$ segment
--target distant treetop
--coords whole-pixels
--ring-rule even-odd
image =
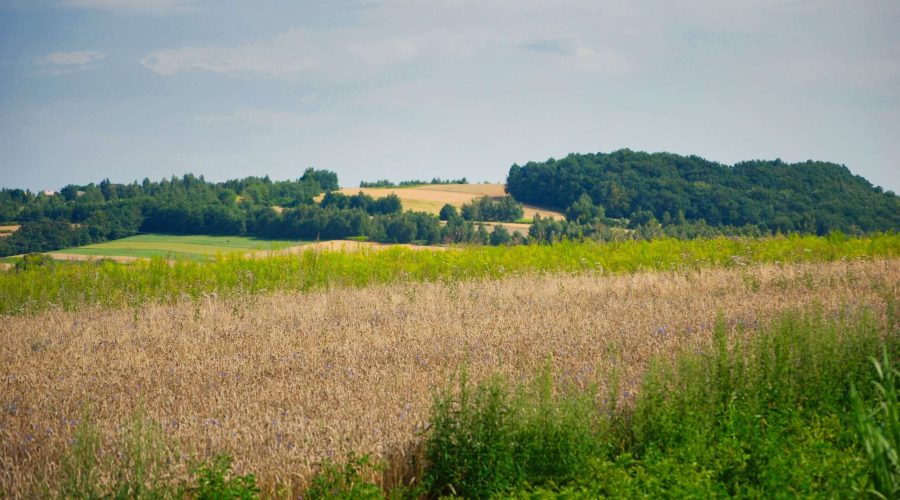
[[[360,188],[380,188],[401,187],[405,187],[421,185],[435,185],[458,184],[468,184],[468,180],[464,177],[460,179],[446,179],[434,178],[430,181],[418,180],[413,180],[401,181],[397,184],[393,183],[392,181],[385,179],[370,182],[364,181],[360,181]]]
[[[779,159],[747,161],[728,166],[695,156],[684,156],[668,153],[646,153],[623,149],[612,153],[572,154],[564,158],[511,166],[507,181],[507,191],[520,202],[566,211],[579,219],[592,204],[610,218],[652,217],[660,221],[702,221],[713,226],[756,226],[765,231],[824,233],[834,230],[852,231],[900,230],[900,198],[890,191],[886,192],[850,171],[846,166],[817,161],[788,164]]]

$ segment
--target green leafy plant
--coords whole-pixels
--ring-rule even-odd
[[[18,271],[23,271],[37,268],[53,266],[55,262],[53,258],[45,254],[36,252],[34,253],[29,253],[23,256],[15,262],[15,269]]]
[[[313,477],[304,497],[311,499],[345,499],[349,500],[362,499],[375,499],[384,498],[384,494],[380,486],[365,478],[375,472],[380,472],[381,466],[372,462],[371,458],[367,455],[358,456],[351,454],[343,465],[328,461],[323,464],[321,471]]]
[[[432,430],[426,445],[426,455],[430,464],[426,481],[434,493],[473,497],[484,497],[507,492],[523,482],[539,485],[570,481],[581,473],[605,445],[598,432],[601,428],[593,391],[554,390],[552,370],[548,365],[532,383],[513,388],[499,377],[471,387],[463,370],[456,392],[450,391],[438,396],[433,409]]]
[[[189,496],[201,500],[228,499],[253,499],[259,497],[260,490],[257,485],[255,475],[251,473],[240,475],[235,473],[232,469],[232,458],[227,455],[218,455],[209,461],[201,463],[193,469],[192,482],[184,490]]]

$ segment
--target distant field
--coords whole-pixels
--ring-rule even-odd
[[[362,192],[376,198],[383,197],[393,193],[399,197],[406,210],[422,211],[434,214],[438,214],[443,205],[448,203],[457,207],[483,196],[500,197],[505,195],[504,184],[449,184],[445,185],[425,185],[410,187],[382,188],[343,188],[340,192],[347,195],[353,195]],[[543,216],[550,216],[558,218],[564,218],[563,213],[533,206],[524,205],[524,217],[529,219],[533,217],[535,213],[539,213]]]
[[[249,237],[229,236],[204,236],[192,235],[188,236],[166,235],[139,235],[107,242],[51,252],[54,257],[73,256],[128,257],[149,257],[184,258],[198,260],[205,260],[220,254],[245,253],[249,251],[278,250],[302,244],[304,242],[279,240],[268,240]]]
[[[10,235],[19,229],[21,227],[18,225],[0,225],[0,237],[5,237]]]

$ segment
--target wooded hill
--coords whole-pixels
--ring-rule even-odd
[[[457,243],[506,244],[515,238],[504,229],[490,234],[483,228],[476,228],[472,221],[514,220],[522,216],[522,207],[507,197],[498,200],[480,199],[462,207],[462,215],[442,226],[436,214],[404,211],[399,197],[392,195],[376,199],[363,193],[346,195],[339,192],[337,175],[331,171],[308,169],[298,180],[273,181],[266,177],[251,177],[215,183],[190,174],[154,182],[147,179],[140,183],[115,184],[108,181],[80,186],[70,185],[53,194],[35,193],[18,189],[0,189],[0,221],[22,224],[18,231],[0,238],[0,257],[33,252],[42,252],[103,242],[143,233],[210,235],[242,235],[284,240],[323,240],[357,238],[386,243]],[[326,193],[319,202],[315,200],[322,192]]]
[[[510,197],[474,199],[458,211],[451,205],[441,211],[445,226],[431,213],[405,211],[396,194],[376,199],[366,194],[340,194],[337,175],[331,171],[308,169],[297,180],[273,181],[266,177],[251,177],[214,183],[190,174],[154,182],[115,184],[105,180],[97,184],[65,186],[56,194],[34,193],[18,189],[0,189],[0,223],[21,223],[21,229],[0,239],[0,256],[55,250],[101,242],[141,233],[256,236],[264,238],[302,240],[359,238],[388,243],[459,243],[500,244],[525,241],[501,228],[491,233],[474,225],[474,221],[514,221],[523,216],[521,202],[566,212],[566,221],[535,217],[528,234],[528,242],[550,242],[562,239],[594,238],[601,241],[668,236],[683,238],[709,237],[719,234],[755,236],[777,232],[826,233],[837,230],[849,233],[897,230],[900,226],[900,199],[893,192],[886,192],[840,165],[821,162],[786,164],[779,160],[743,162],[730,167],[694,156],[622,150],[607,154],[573,154],[562,159],[511,167],[506,185]]]
[[[612,153],[572,154],[564,158],[511,166],[507,181],[507,191],[520,202],[567,211],[585,193],[595,205],[603,208],[606,217],[645,220],[651,215],[664,225],[702,221],[711,226],[756,226],[765,232],[799,232],[823,234],[833,230],[848,232],[900,230],[900,198],[892,192],[876,187],[844,166],[826,162],[811,161],[789,164],[777,159],[773,161],[746,161],[730,166],[706,160],[697,156],[683,156],[667,153],[645,153],[623,149]]]

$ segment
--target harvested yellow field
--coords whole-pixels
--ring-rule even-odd
[[[362,192],[374,198],[378,198],[394,194],[398,196],[406,210],[422,211],[434,214],[438,214],[443,205],[448,203],[458,207],[475,199],[486,196],[495,197],[501,197],[506,195],[503,184],[449,184],[445,185],[425,185],[412,187],[384,188],[344,188],[339,191],[347,195],[354,195]],[[528,205],[524,205],[524,218],[533,218],[535,212],[547,217],[564,218],[562,213]]]
[[[853,313],[858,307],[871,307],[876,315],[884,315],[884,291],[900,288],[900,260],[869,260],[813,265],[783,265],[615,276],[552,276],[511,278],[507,280],[397,285],[296,294],[257,295],[234,301],[209,297],[203,301],[116,310],[53,311],[32,316],[6,317],[0,324],[0,481],[0,496],[33,496],[40,478],[54,472],[87,400],[103,436],[112,437],[126,418],[141,405],[185,451],[207,456],[223,451],[234,455],[238,470],[256,470],[267,492],[278,486],[300,487],[323,458],[340,458],[352,451],[388,458],[392,464],[382,480],[389,484],[405,473],[405,457],[415,454],[434,390],[445,385],[464,363],[474,381],[499,371],[515,379],[531,376],[549,360],[566,379],[576,383],[603,382],[609,370],[621,370],[626,389],[633,388],[649,357],[708,346],[717,314],[723,314],[732,330],[750,333],[781,310],[817,305],[825,315]]]
[[[21,227],[18,225],[0,225],[0,237],[5,237],[9,236]]]

